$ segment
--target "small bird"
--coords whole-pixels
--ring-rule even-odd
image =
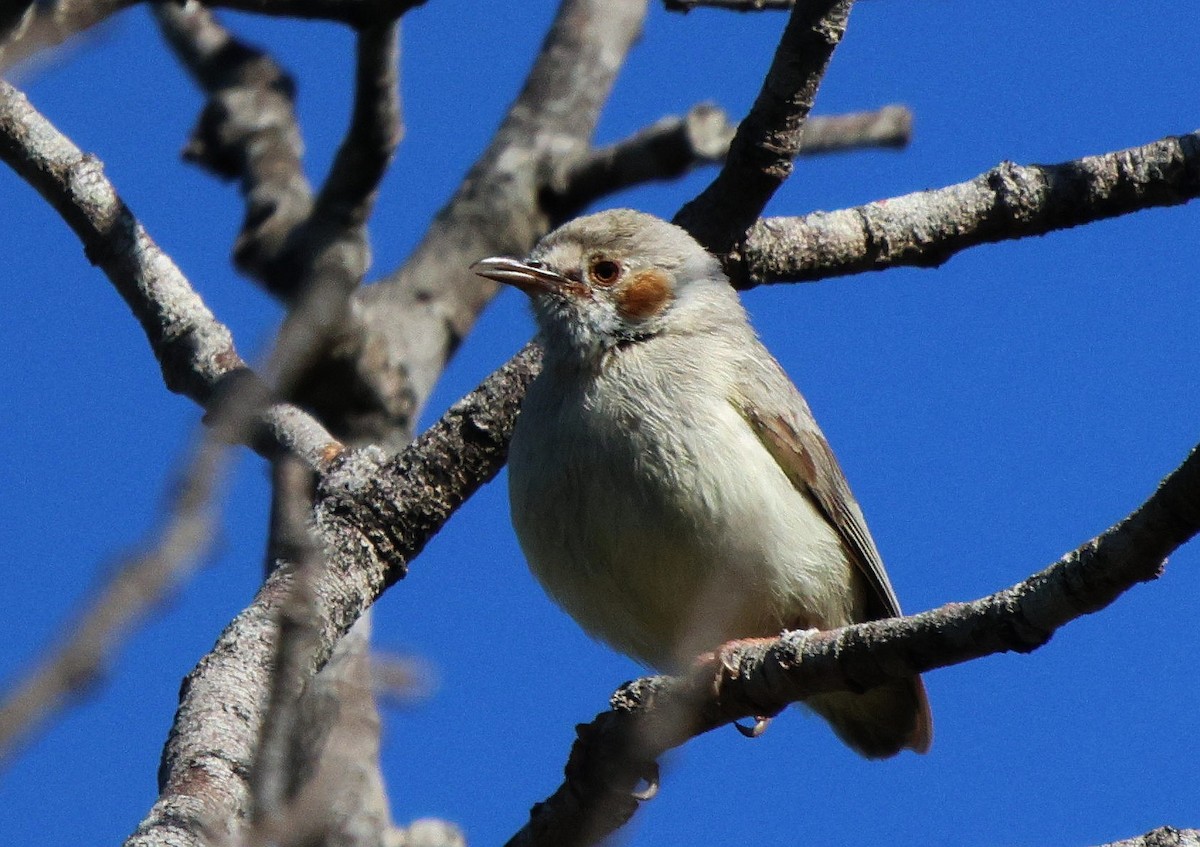
[[[543,369],[530,386],[517,421],[509,452],[509,493],[513,523],[524,554],[541,585],[587,632],[638,661],[674,673],[730,640],[776,636],[783,630],[837,627],[901,614],[898,602],[858,504],[804,399],[754,333],[738,297],[716,259],[681,228],[645,213],[618,208],[576,219],[544,237],[525,261],[493,256],[475,263],[474,272],[530,294],[544,352]],[[815,695],[806,701],[852,749],[869,758],[891,757],[906,748],[926,753],[932,738],[932,718],[919,676],[858,693],[842,692]]]

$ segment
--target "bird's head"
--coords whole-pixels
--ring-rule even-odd
[[[664,334],[701,331],[731,314],[742,314],[737,299],[716,259],[684,230],[651,215],[627,209],[615,209],[575,219],[544,237],[524,261],[500,257],[483,259],[472,266],[477,274],[515,287],[529,294],[548,353],[594,362],[613,349]]]

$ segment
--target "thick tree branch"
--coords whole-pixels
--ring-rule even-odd
[[[937,267],[964,249],[988,243],[1038,235],[1153,207],[1182,204],[1200,196],[1200,131],[1144,145],[1055,165],[1017,165],[1007,161],[970,181],[832,212],[817,212],[802,217],[761,219],[750,231],[745,244],[725,257],[724,266],[737,287],[746,288],[765,283],[812,280],[900,266]]]
[[[1121,522],[1017,585],[971,603],[957,603],[910,617],[874,621],[821,633],[789,632],[774,640],[758,639],[726,645],[719,658],[686,677],[647,677],[625,685],[613,696],[612,709],[577,729],[578,737],[565,770],[566,781],[548,800],[533,807],[529,823],[509,843],[509,847],[594,844],[627,822],[640,804],[633,791],[640,781],[656,774],[656,761],[662,754],[699,734],[742,718],[777,714],[790,704],[817,693],[840,690],[863,691],[885,682],[1001,652],[1029,652],[1045,644],[1060,627],[1081,616],[1101,610],[1134,585],[1157,578],[1169,554],[1200,532],[1200,445],[1137,510]]]
[[[530,345],[452,408],[408,449],[390,460],[374,449],[344,453],[321,479],[315,527],[327,555],[327,566],[310,575],[309,591],[320,611],[314,649],[302,673],[312,676],[365,609],[407,571],[407,565],[452,513],[502,466],[521,395],[539,363],[539,350]],[[285,563],[270,575],[249,607],[230,623],[213,649],[187,677],[160,773],[161,794],[151,811],[126,844],[130,847],[201,845],[205,831],[215,828],[230,836],[249,813],[248,773],[251,769],[267,703],[278,636],[277,611],[291,594],[296,570]]]
[[[725,253],[744,236],[780,185],[791,175],[794,158],[802,143],[802,130],[831,57],[845,31],[852,0],[814,0],[796,6],[792,11],[759,94],[734,136],[724,167],[706,190],[683,206],[673,220],[713,252]]]
[[[722,109],[710,104],[699,104],[682,117],[669,116],[623,140],[594,150],[570,165],[570,170],[557,179],[545,196],[560,217],[571,218],[598,199],[645,182],[675,178],[695,168],[723,162],[735,131]],[[887,106],[877,111],[825,117],[811,117],[804,126],[797,155],[804,156],[871,147],[903,148],[911,138],[912,119],[910,111],[900,106]]]
[[[161,251],[119,197],[94,156],[84,154],[39,114],[19,91],[0,80],[0,156],[50,203],[78,236],[90,261],[101,267],[141,325],[158,360],[167,388],[190,398],[214,414],[214,422],[226,437],[246,442],[265,455],[287,449],[314,467],[320,467],[340,446],[316,422],[291,407],[268,404],[269,393],[237,353],[229,330],[213,315],[171,259]]]

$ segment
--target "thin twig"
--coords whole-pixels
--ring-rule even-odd
[[[735,134],[724,166],[707,189],[680,209],[674,220],[714,253],[722,253],[742,239],[780,185],[791,175],[794,159],[802,143],[802,131],[831,56],[845,31],[852,0],[813,0],[794,7],[757,98]]]
[[[558,216],[570,218],[600,198],[641,183],[675,178],[695,168],[723,162],[735,131],[723,110],[710,104],[699,104],[682,117],[667,117],[621,141],[592,151],[580,160],[570,163],[569,171],[556,180],[549,202],[553,203]],[[834,116],[812,116],[804,126],[797,155],[805,156],[869,148],[904,148],[911,138],[912,119],[909,110],[900,106],[887,106],[877,111]]]

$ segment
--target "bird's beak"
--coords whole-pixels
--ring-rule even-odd
[[[507,257],[490,257],[475,262],[470,269],[480,276],[513,286],[532,296],[541,293],[569,293],[578,295],[583,292],[584,286],[557,273]]]

